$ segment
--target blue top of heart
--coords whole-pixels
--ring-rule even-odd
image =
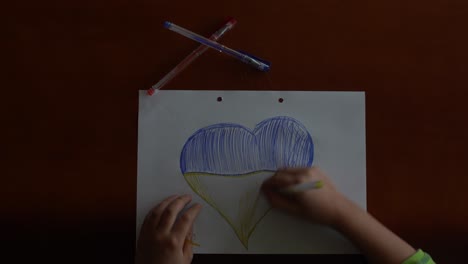
[[[312,165],[314,152],[314,148],[311,136],[303,125],[298,121],[290,117],[281,116],[267,119],[257,124],[253,131],[238,124],[224,123],[212,125],[196,131],[187,141],[182,150],[180,160],[180,167],[183,174],[193,172],[227,175],[240,175],[263,170],[274,171],[282,168],[295,167],[308,167]]]

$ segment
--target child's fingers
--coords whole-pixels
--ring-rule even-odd
[[[187,263],[191,263],[193,258],[193,249],[192,240],[192,236],[190,236],[186,238],[183,246],[183,253],[187,260]]]
[[[177,198],[177,195],[173,195],[168,197],[161,202],[150,210],[145,218],[143,225],[143,226],[147,226],[156,227],[159,222],[161,216],[168,204],[170,204],[173,200]]]
[[[266,180],[263,184],[263,188],[270,189],[276,189],[300,183],[302,181],[302,177],[299,175],[292,174],[285,171],[277,171],[273,176]]]
[[[294,202],[291,198],[284,195],[276,191],[272,190],[264,190],[264,193],[267,199],[274,208],[286,209],[290,211],[295,211]]]
[[[169,233],[173,226],[176,220],[177,216],[180,212],[191,200],[191,196],[189,195],[184,195],[178,197],[171,202],[166,208],[163,214],[162,214],[157,228],[163,232],[165,232]]]
[[[185,213],[181,215],[174,225],[173,230],[173,234],[180,240],[185,240],[189,235],[194,222],[199,213],[201,209],[201,205],[199,204],[195,204],[186,211],[185,212]]]
[[[310,169],[308,174],[307,177],[307,181],[314,181],[318,180],[322,181],[325,186],[334,188],[334,186],[333,182],[329,179],[327,175],[322,172],[318,167],[315,166]]]

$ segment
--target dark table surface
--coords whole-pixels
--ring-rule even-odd
[[[267,74],[260,73],[239,62],[213,51],[207,52],[166,88],[177,89],[366,91],[367,174],[368,211],[416,247],[425,249],[439,262],[449,263],[462,258],[468,245],[468,176],[466,170],[468,159],[468,2],[464,0],[305,1],[163,1],[147,0],[17,1],[2,4],[2,37],[1,156],[1,202],[2,240],[7,241],[18,261],[30,257],[49,261],[127,263],[133,260],[135,238],[138,90],[148,88],[198,45],[161,27],[165,19],[209,36],[228,15],[237,18],[239,24],[220,41],[229,46],[242,49],[272,61],[272,71]],[[273,260],[266,256],[197,256],[194,262],[203,263]],[[360,258],[332,256],[294,256],[298,258],[338,263],[360,263]]]

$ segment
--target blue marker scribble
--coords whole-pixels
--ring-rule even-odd
[[[228,123],[217,124],[203,128],[195,132],[186,142],[181,152],[180,163],[182,174],[193,172],[207,173],[225,175],[240,175],[264,170],[273,171],[281,168],[294,167],[308,167],[312,165],[314,152],[314,148],[311,136],[303,125],[291,117],[282,116],[267,119],[257,124],[253,131],[240,125]]]

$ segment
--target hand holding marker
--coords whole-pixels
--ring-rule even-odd
[[[280,192],[287,194],[292,194],[300,192],[302,192],[314,189],[318,189],[322,188],[324,184],[323,183],[323,182],[319,180],[317,181],[311,181],[305,182],[295,185],[289,186],[283,189],[280,189]]]

